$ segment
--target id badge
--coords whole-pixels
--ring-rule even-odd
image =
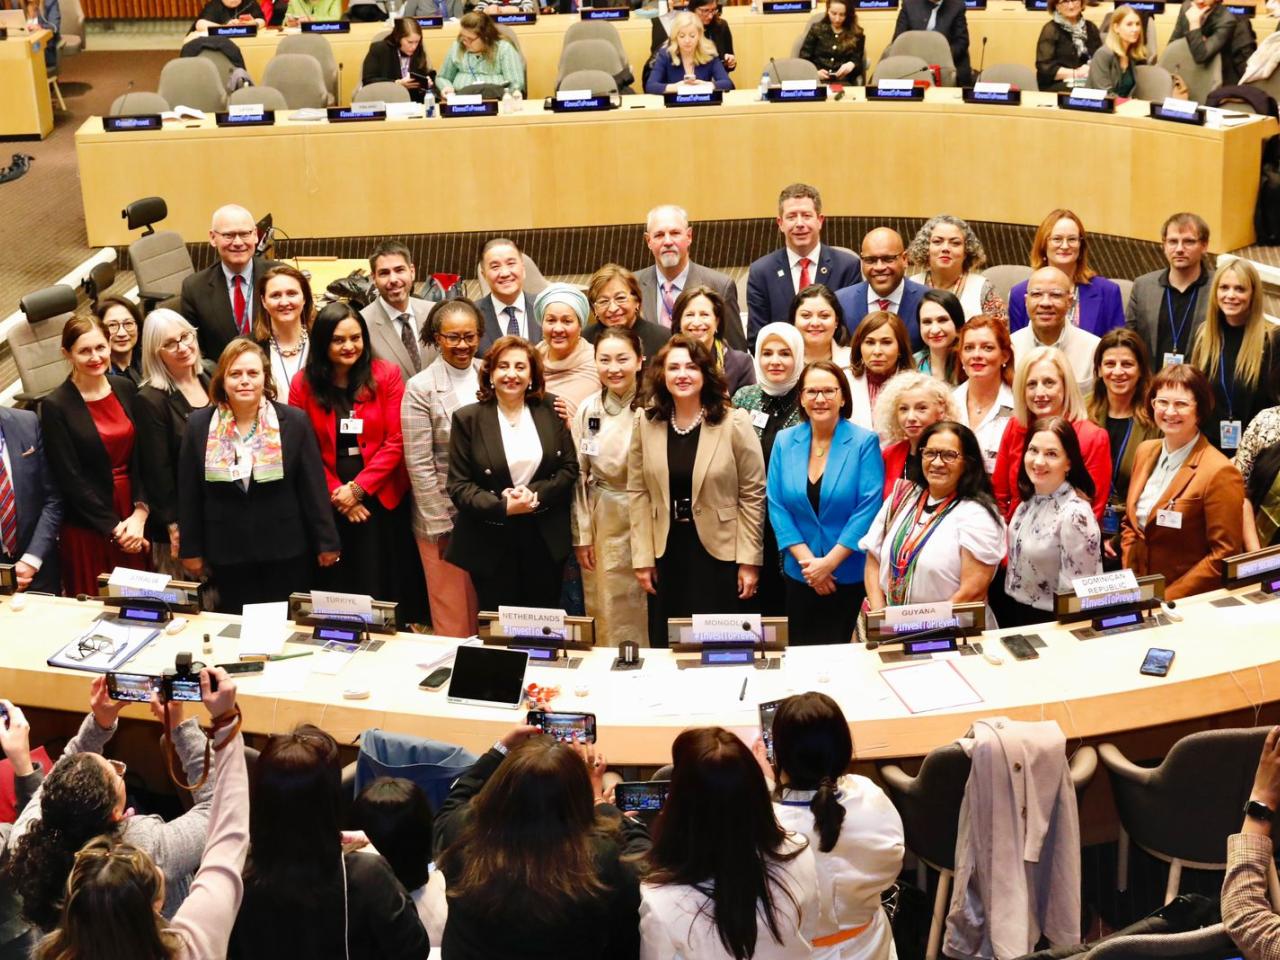
[[[1172,365],[1179,365],[1184,363],[1184,355],[1180,353],[1168,352],[1163,354],[1163,367],[1168,367]]]
[[[763,429],[767,427],[770,419],[768,414],[764,411],[754,411],[752,414],[752,424],[754,428]]]
[[[1120,529],[1120,511],[1118,506],[1114,504],[1109,503],[1105,506],[1102,521],[1102,533],[1109,535],[1113,535],[1119,533]]]
[[[252,469],[252,464],[248,462],[232,464],[229,469],[230,478],[234,482],[240,482],[246,479],[250,476]]]
[[[339,426],[340,433],[351,435],[360,435],[363,431],[363,422],[362,418],[341,418]]]
[[[600,452],[600,447],[599,440],[593,437],[583,438],[580,444],[580,451],[583,455],[590,456],[597,456]]]
[[[1233,450],[1238,448],[1242,434],[1242,425],[1240,420],[1225,420],[1220,422],[1220,447],[1224,450]]]
[[[1171,529],[1178,530],[1182,529],[1182,515],[1178,511],[1170,509],[1163,509],[1157,512],[1157,525]]]

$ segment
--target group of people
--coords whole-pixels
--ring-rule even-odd
[[[561,282],[526,291],[525,256],[509,238],[490,239],[480,256],[487,296],[434,303],[413,296],[416,270],[406,247],[385,241],[369,257],[377,298],[360,310],[341,300],[316,310],[306,278],[291,266],[255,258],[254,218],[239,206],[216,211],[210,235],[218,260],[184,282],[180,311],[157,309],[144,320],[129,301],[102,299],[94,317],[72,318],[62,336],[71,375],[31,413],[0,412],[17,511],[0,553],[15,565],[19,588],[94,594],[99,575],[117,566],[147,567],[208,582],[210,605],[228,611],[320,586],[398,602],[401,622],[429,622],[443,636],[474,633],[479,611],[510,605],[561,608],[594,616],[603,641],[666,645],[670,619],[736,611],[788,617],[792,644],[849,642],[861,610],[908,603],[987,600],[1000,624],[1046,620],[1073,580],[1119,566],[1163,577],[1174,599],[1219,586],[1225,557],[1274,543],[1280,515],[1280,354],[1253,267],[1238,259],[1210,267],[1206,223],[1190,212],[1169,217],[1161,237],[1169,268],[1136,279],[1126,308],[1117,285],[1090,267],[1089,238],[1079,217],[1063,208],[1048,214],[1032,242],[1029,280],[1012,288],[1007,308],[981,272],[986,253],[966,222],[948,215],[929,219],[909,244],[888,227],[868,231],[858,254],[822,243],[822,198],[813,186],[792,183],[779,196],[777,224],[785,244],[749,267],[745,337],[733,280],[690,260],[693,227],[680,207],[654,207],[644,235],[655,262],[638,273],[607,263],[581,288]]]

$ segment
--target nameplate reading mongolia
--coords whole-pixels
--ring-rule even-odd
[[[692,636],[695,643],[750,643],[763,642],[761,614],[695,614],[692,619]]]
[[[257,25],[253,23],[247,24],[232,24],[210,27],[207,35],[213,37],[253,37],[257,35],[258,29]]]
[[[144,130],[159,130],[162,126],[162,119],[160,114],[142,114],[140,115],[125,115],[110,117],[104,117],[102,121],[104,130],[110,132],[120,132]]]
[[[422,17],[414,17],[415,21],[421,29],[442,29],[444,21],[444,16],[424,16]]]
[[[974,104],[1017,105],[1021,103],[1021,91],[1008,83],[986,83],[978,82],[972,88],[963,88],[962,97],[964,102]]]
[[[607,8],[585,8],[581,10],[581,19],[585,21],[622,21],[630,19],[630,7],[609,7]]]
[[[300,24],[301,32],[306,33],[331,34],[350,33],[351,25],[350,21],[334,20],[326,20],[322,21],[308,21]]]
[[[723,103],[723,92],[715,89],[701,90],[667,92],[663,94],[665,107],[687,107],[719,105]]]
[[[810,13],[813,9],[813,0],[764,0],[761,8],[764,14]]]
[[[492,19],[498,24],[505,25],[526,25],[535,23],[537,19],[537,14],[532,12],[516,12],[514,13],[501,13],[493,15]]]
[[[813,80],[804,80],[800,81],[782,81],[781,85],[768,87],[767,98],[770,102],[819,102],[827,100],[827,87]]]
[[[1174,98],[1167,98],[1161,103],[1150,103],[1149,108],[1149,115],[1154,118],[1163,120],[1203,126],[1205,122],[1205,111],[1198,103]]]
[[[590,91],[567,91],[563,90],[557,92],[551,103],[551,110],[557,113],[598,111],[611,109],[613,105],[611,96],[607,94],[594,94]]]
[[[881,79],[875,87],[868,86],[865,91],[867,100],[872,101],[878,100],[885,101],[923,101],[925,92],[925,88],[916,84],[913,79]]]
[[[498,609],[498,627],[501,634],[509,638],[543,639],[548,642],[562,642],[566,639],[565,611],[561,609],[500,605]]]
[[[370,102],[344,107],[333,107],[327,108],[327,119],[331,122],[381,121],[386,119],[386,108],[385,103],[377,102]]]
[[[1076,88],[1068,92],[1057,93],[1058,108],[1097,113],[1115,113],[1115,97],[1103,90],[1086,88]]]

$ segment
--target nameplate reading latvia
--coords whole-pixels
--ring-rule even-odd
[[[346,122],[381,121],[386,119],[386,108],[384,103],[370,103],[366,104],[358,104],[347,107],[327,107],[327,117],[330,122]]]
[[[248,24],[231,24],[209,28],[207,36],[216,37],[228,37],[232,38],[253,37],[257,35],[259,29],[255,23]]]
[[[306,21],[300,24],[301,32],[306,33],[329,34],[341,34],[350,33],[351,27],[350,21],[335,20]]]
[[[422,17],[414,17],[415,21],[421,29],[442,29],[444,21],[444,16],[424,16]]]
[[[514,13],[501,13],[493,15],[492,18],[497,24],[508,25],[526,25],[535,23],[537,20],[537,14],[532,12],[516,12]]]
[[[665,107],[689,107],[719,105],[723,103],[723,91],[713,89],[705,90],[667,92],[663,94],[664,103]]]
[[[813,9],[813,0],[764,0],[761,8],[764,14],[810,13]]]
[[[630,7],[606,7],[604,8],[585,8],[581,10],[581,19],[585,21],[624,21],[630,19]]]
[[[114,132],[124,132],[146,130],[159,130],[162,126],[162,119],[160,114],[144,114],[140,115],[125,115],[103,118],[103,127],[105,131]]]

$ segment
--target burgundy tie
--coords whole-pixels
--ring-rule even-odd
[[[247,306],[243,288],[245,282],[243,276],[237,274],[234,278],[234,291],[232,301],[236,324],[240,335],[245,336],[249,335],[246,306]]]
[[[879,310],[884,311],[888,311],[891,305],[891,301],[889,299],[881,298],[877,300]]]
[[[0,552],[6,554],[12,559],[17,559],[18,549],[16,505],[15,492],[8,472],[5,467],[4,461],[0,458]],[[0,439],[0,445],[4,441]]]
[[[809,267],[811,262],[809,258],[802,258],[798,261],[801,269],[799,283],[799,290],[802,290],[811,285],[811,276],[809,271]]]
[[[670,281],[664,281],[662,285],[662,303],[663,309],[661,318],[663,325],[670,329],[673,325],[673,317],[675,300],[674,291],[674,283]]]

